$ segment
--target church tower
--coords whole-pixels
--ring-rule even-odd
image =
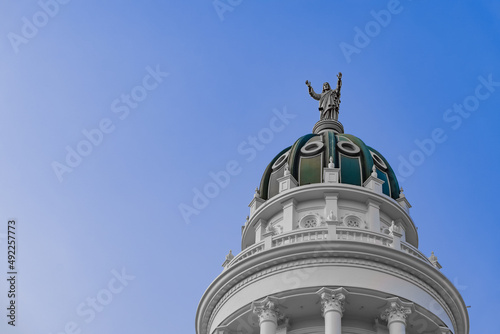
[[[325,83],[321,94],[316,94],[307,80],[309,94],[320,103],[320,120],[314,125],[312,133],[303,136],[277,154],[268,165],[249,205],[250,213],[242,229],[241,252],[235,256],[230,253],[223,264],[223,271],[210,285],[201,299],[196,316],[196,334],[414,334],[421,333],[444,334],[469,334],[469,321],[466,307],[460,293],[441,272],[436,256],[427,257],[418,250],[418,232],[410,215],[411,205],[400,188],[395,173],[383,155],[354,135],[344,133],[344,128],[338,120],[340,100],[341,76],[339,72],[336,90]]]

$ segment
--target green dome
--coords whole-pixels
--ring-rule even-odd
[[[399,185],[393,170],[385,158],[376,150],[368,146],[360,139],[352,135],[338,133],[332,130],[324,130],[317,134],[309,134],[300,138],[291,146],[280,152],[270,163],[265,170],[260,185],[259,191],[261,198],[266,200],[278,194],[279,190],[278,179],[284,176],[285,167],[287,162],[290,172],[298,182],[299,186],[322,182],[323,168],[327,168],[331,156],[336,167],[340,168],[339,179],[340,183],[362,186],[372,172],[372,167],[375,165],[378,178],[384,181],[382,188],[384,194],[395,199],[399,198]]]

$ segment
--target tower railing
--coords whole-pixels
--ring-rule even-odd
[[[245,249],[233,258],[226,268],[231,267],[243,260],[263,251],[287,245],[308,242],[326,241],[329,240],[342,242],[343,241],[354,241],[379,245],[394,249],[408,254],[432,266],[432,264],[426,256],[413,246],[406,242],[398,240],[394,236],[362,229],[342,226],[337,227],[335,236],[329,235],[329,231],[326,226],[311,228],[302,228],[289,232],[276,235],[267,234],[264,239]]]

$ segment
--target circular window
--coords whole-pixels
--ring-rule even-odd
[[[320,222],[317,216],[313,214],[311,214],[304,216],[300,221],[299,226],[303,228],[311,228],[318,227],[320,224]]]
[[[384,170],[388,169],[387,168],[387,166],[383,160],[379,155],[375,153],[370,151],[370,153],[374,161],[376,166]]]
[[[350,142],[346,141],[339,141],[337,144],[337,146],[340,150],[342,152],[349,155],[355,155],[359,153],[360,152],[360,148],[356,145]]]
[[[360,218],[356,216],[352,215],[349,215],[344,218],[344,223],[347,227],[360,228],[362,222]]]
[[[276,160],[272,166],[272,169],[275,170],[281,167],[286,161],[289,155],[290,151],[287,151],[287,152],[283,154]]]
[[[301,149],[301,153],[302,153],[305,155],[313,155],[320,152],[323,149],[324,145],[322,142],[318,141],[313,141],[304,145]]]
[[[359,222],[357,220],[353,219],[349,219],[346,223],[347,226],[350,227],[359,227]]]

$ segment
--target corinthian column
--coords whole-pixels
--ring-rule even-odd
[[[258,302],[252,302],[252,311],[258,316],[259,320],[260,330],[260,334],[276,334],[278,320],[283,318],[283,316],[280,312],[278,308],[278,299],[271,297],[267,297],[263,300]]]
[[[322,311],[325,321],[325,334],[341,334],[341,319],[343,315],[344,307],[344,301],[348,292],[343,288],[339,288],[334,290],[326,288],[321,288],[317,293],[321,298]]]
[[[406,334],[406,319],[408,315],[412,313],[413,303],[403,302],[399,298],[395,297],[387,300],[388,307],[382,312],[381,317],[383,320],[387,320],[388,324],[389,334]]]

